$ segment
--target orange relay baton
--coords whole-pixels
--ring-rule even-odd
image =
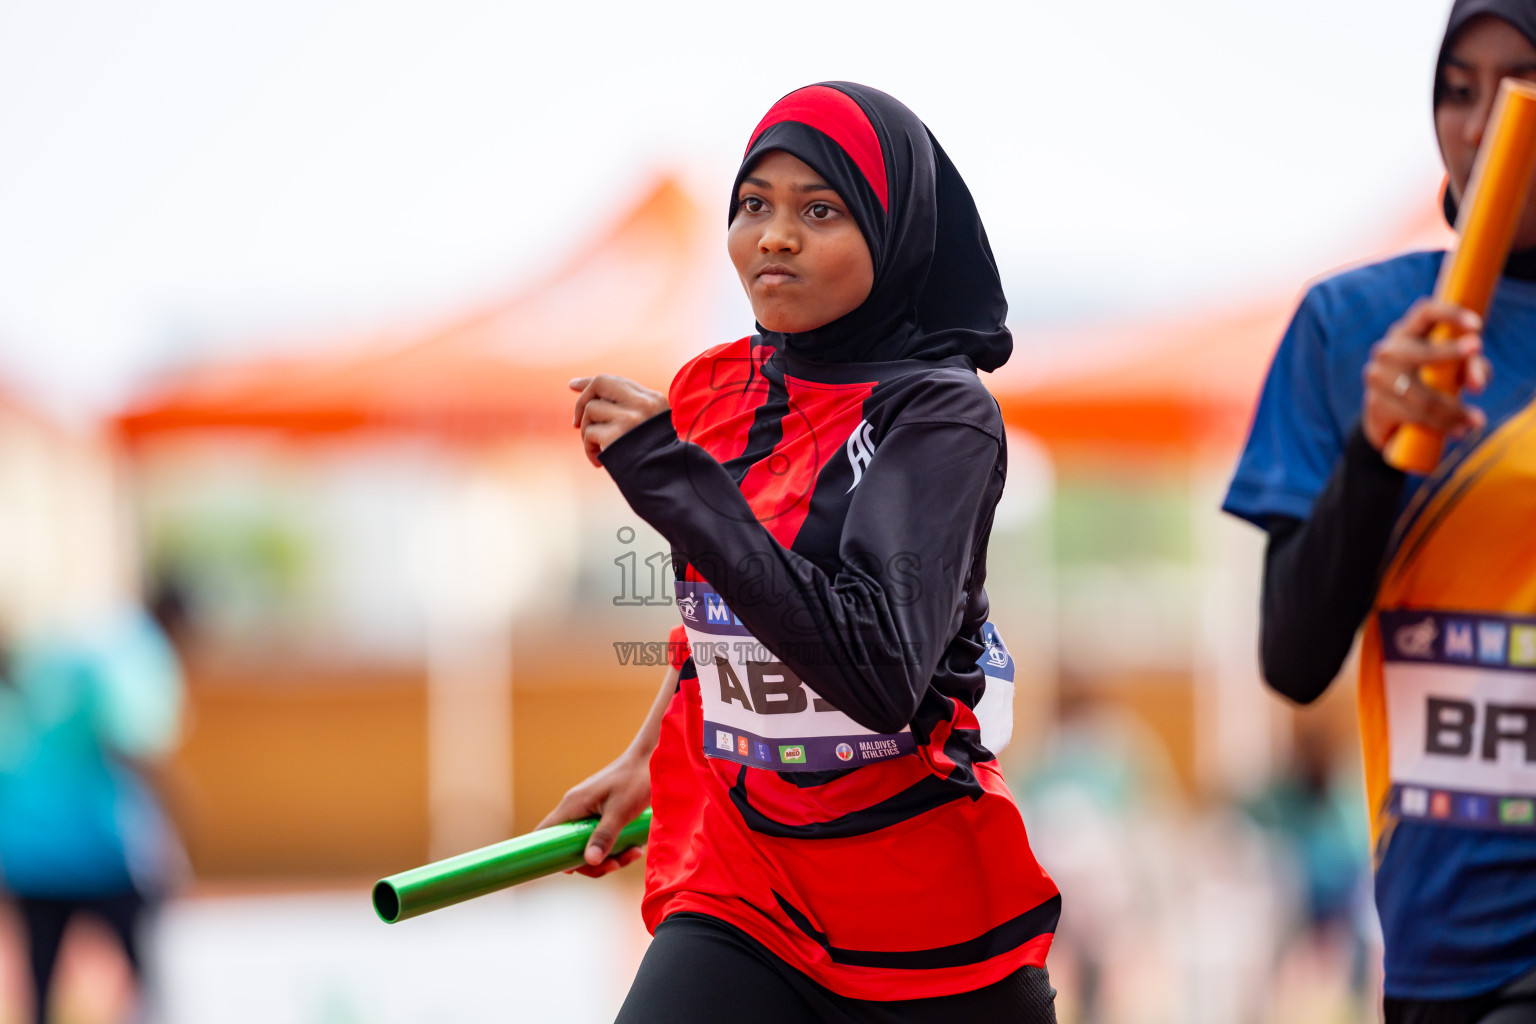
[[[1505,78],[1500,86],[1455,227],[1460,240],[1444,260],[1435,288],[1435,298],[1485,316],[1510,248],[1536,162],[1536,85]],[[1443,435],[1416,424],[1404,424],[1390,439],[1385,453],[1386,462],[1402,470],[1423,474],[1432,472],[1441,458]],[[1418,378],[1427,385],[1450,395],[1459,389],[1460,366],[1453,360],[1422,366]],[[1430,341],[1447,344],[1454,339],[1452,329],[1440,324],[1431,331]]]

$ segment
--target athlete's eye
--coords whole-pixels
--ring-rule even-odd
[[[761,212],[765,204],[763,200],[757,196],[750,195],[740,200],[740,206],[750,213],[756,213]]]
[[[809,208],[808,212],[813,219],[824,220],[833,215],[835,212],[832,207],[824,203],[814,203]]]
[[[1465,105],[1471,103],[1473,99],[1473,91],[1471,83],[1463,79],[1459,81],[1451,81],[1449,75],[1442,79],[1441,97],[1443,102],[1447,102],[1457,105]]]

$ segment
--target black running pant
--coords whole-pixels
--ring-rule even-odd
[[[1004,1024],[1055,1024],[1054,993],[1044,969],[1025,967],[986,988],[951,996],[895,1001],[858,1000],[835,994],[784,962],[737,928],[703,914],[683,913],[671,915],[658,926],[616,1024],[792,1024]]]
[[[146,901],[138,893],[130,891],[96,898],[62,899],[20,897],[17,902],[27,935],[31,977],[34,996],[34,1021],[38,1024],[46,1024],[48,1018],[49,992],[63,936],[71,919],[77,914],[92,916],[104,923],[120,942],[136,983],[141,980],[141,954],[137,932]]]

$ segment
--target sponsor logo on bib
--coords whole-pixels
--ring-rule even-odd
[[[1439,632],[1434,618],[1430,616],[1417,623],[1398,627],[1394,633],[1394,640],[1399,655],[1409,658],[1426,659],[1434,656],[1434,644]]]
[[[717,749],[728,751],[732,749],[733,745],[733,737],[731,733],[723,730],[716,730],[716,745]]]
[[[1506,658],[1508,629],[1503,622],[1481,622],[1478,627],[1478,660],[1485,664],[1499,665],[1504,663]]]
[[[793,764],[805,763],[806,758],[804,747],[799,745],[787,745],[778,747],[780,761],[784,763]]]
[[[707,592],[704,596],[705,621],[711,624],[726,625],[739,624],[724,601],[719,595]]]
[[[1525,625],[1513,626],[1510,631],[1510,647],[1508,657],[1509,664],[1527,667],[1536,666],[1536,627]]]
[[[1444,650],[1446,659],[1471,662],[1474,658],[1475,653],[1473,624],[1467,620],[1448,620],[1445,625]]]
[[[1530,799],[1520,798],[1502,800],[1500,804],[1500,822],[1507,825],[1530,825],[1536,822],[1536,803]]]
[[[835,752],[838,759],[846,762],[852,759],[854,755],[853,749],[847,742],[837,744]]]

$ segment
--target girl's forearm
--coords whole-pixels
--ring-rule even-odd
[[[1262,590],[1261,665],[1269,687],[1299,703],[1308,703],[1320,695],[1338,673],[1362,622],[1371,608],[1405,480],[1403,473],[1386,465],[1357,427],[1307,521],[1275,516],[1271,522]]]
[[[630,755],[641,758],[648,758],[658,743],[661,722],[677,688],[681,672],[677,667],[669,666],[664,675],[662,683],[640,728],[626,752]]]

